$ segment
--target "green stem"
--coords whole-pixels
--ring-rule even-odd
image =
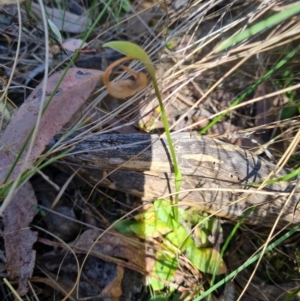
[[[171,135],[169,128],[166,112],[163,103],[158,86],[157,82],[155,77],[151,77],[154,85],[155,93],[158,99],[162,116],[162,119],[166,135],[170,150],[173,163],[173,165],[175,176],[175,189],[176,193],[175,196],[175,200],[173,208],[173,217],[177,223],[179,221],[178,204],[179,194],[182,178],[181,173],[179,169],[176,155]]]

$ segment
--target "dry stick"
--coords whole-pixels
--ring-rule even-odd
[[[172,136],[178,155],[179,164],[183,174],[182,189],[179,193],[182,204],[187,202],[191,205],[199,207],[203,210],[213,213],[219,212],[218,215],[235,220],[250,206],[258,206],[256,210],[246,219],[247,223],[255,224],[262,223],[262,218],[265,226],[272,227],[286,199],[287,195],[294,187],[293,182],[272,183],[256,194],[257,188],[251,187],[246,183],[263,182],[270,172],[275,169],[275,165],[242,148],[207,137],[191,137],[189,133],[181,133]],[[141,134],[131,135],[99,134],[79,143],[74,150],[65,157],[66,161],[78,164],[82,166],[80,173],[86,178],[103,186],[145,198],[150,199],[174,192],[173,174],[170,168],[167,143],[164,138],[159,139],[158,135],[149,135]],[[288,221],[294,224],[300,221],[300,215],[294,215],[294,211],[298,201],[300,190],[296,193],[285,212],[280,224],[285,226]],[[288,174],[292,171],[284,168],[277,176],[282,177]],[[99,169],[107,171],[108,177],[99,174]],[[241,198],[246,199],[241,203],[237,203]],[[247,189],[247,193],[242,193],[242,189]]]

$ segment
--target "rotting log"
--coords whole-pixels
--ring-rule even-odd
[[[172,135],[182,177],[181,190],[179,196],[181,204],[197,206],[201,210],[234,220],[239,219],[245,211],[251,207],[256,206],[255,210],[247,216],[245,222],[271,227],[282,210],[282,214],[278,225],[281,227],[294,225],[300,222],[300,207],[299,203],[300,189],[296,185],[298,178],[288,182],[282,182],[268,185],[259,191],[249,183],[260,183],[275,169],[275,165],[267,161],[251,152],[234,145],[204,136],[192,135],[188,132]],[[82,142],[71,141],[76,145],[63,160],[75,169],[79,167],[79,172],[87,181],[147,199],[164,196],[169,199],[171,194],[175,192],[173,167],[166,137],[160,138],[156,135],[140,134],[101,134],[85,137]],[[292,171],[284,168],[275,176],[282,177]]]

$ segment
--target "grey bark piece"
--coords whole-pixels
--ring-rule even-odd
[[[287,205],[283,206],[295,186],[296,180],[268,185],[259,193],[255,187],[250,187],[246,183],[261,182],[275,169],[275,165],[242,148],[204,136],[192,135],[188,132],[172,135],[180,169],[183,177],[179,199],[185,204],[196,206],[203,210],[234,220],[238,219],[250,207],[257,205],[257,209],[246,218],[247,223],[272,226],[282,208],[283,212],[279,225],[284,226],[290,223],[294,225],[300,222],[300,208],[298,204],[300,193],[299,187]],[[167,142],[165,138],[159,139],[158,135],[136,134],[105,134],[96,135],[77,144],[75,149],[64,158],[68,163],[75,163],[81,166],[80,173],[88,180],[103,186],[122,191],[147,199],[158,197],[175,192],[173,167]],[[284,168],[276,177],[282,177],[292,171]]]

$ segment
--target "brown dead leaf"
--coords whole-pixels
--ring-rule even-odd
[[[148,83],[147,74],[142,72],[137,72],[125,66],[119,66],[124,70],[131,74],[136,80],[127,79],[116,82],[110,82],[109,79],[111,73],[114,67],[125,61],[132,59],[128,57],[124,57],[110,65],[106,70],[103,76],[103,83],[106,87],[107,90],[110,95],[118,99],[125,99],[132,96],[146,87]]]
[[[26,182],[15,194],[12,200],[4,212],[3,216],[4,230],[4,239],[7,263],[7,270],[8,274],[11,279],[18,279],[19,283],[18,289],[18,293],[22,296],[27,293],[27,281],[32,275],[35,263],[36,251],[32,250],[33,245],[37,239],[37,232],[32,232],[28,227],[36,213],[33,207],[37,205],[36,198],[32,187],[30,183]]]
[[[129,242],[125,237],[113,235],[106,232],[96,244],[93,249],[92,255],[96,256],[101,254],[111,256],[118,258],[126,259],[130,264],[130,262],[137,266],[137,270],[141,271],[140,268],[144,271],[145,261],[145,250],[140,246],[139,241],[131,238]],[[88,252],[92,245],[102,232],[94,229],[90,229],[81,234],[81,235],[74,245],[74,251]],[[101,257],[99,258],[105,259]]]
[[[80,33],[82,32],[91,25],[91,21],[89,20],[87,16],[81,16],[71,13],[67,11],[54,8],[46,7],[45,5],[45,9],[47,13],[47,14],[51,20],[57,27],[59,30],[71,33]],[[40,5],[32,2],[31,5],[31,11],[36,15],[42,20],[42,14]]]
[[[39,126],[38,133],[36,137],[34,147],[31,152],[29,160],[30,163],[34,162],[44,150],[54,135],[56,135],[63,125],[67,123],[89,96],[102,76],[103,72],[96,70],[76,68],[71,68],[68,71],[50,104],[43,115]],[[2,149],[0,149],[0,183],[2,183],[10,167],[36,122],[41,100],[43,83],[40,83],[16,113],[4,132],[1,139]],[[49,98],[62,74],[62,70],[49,77],[47,81],[46,100]],[[15,177],[19,172],[18,165],[13,172],[11,178]],[[21,159],[25,157],[28,147],[26,147]]]

